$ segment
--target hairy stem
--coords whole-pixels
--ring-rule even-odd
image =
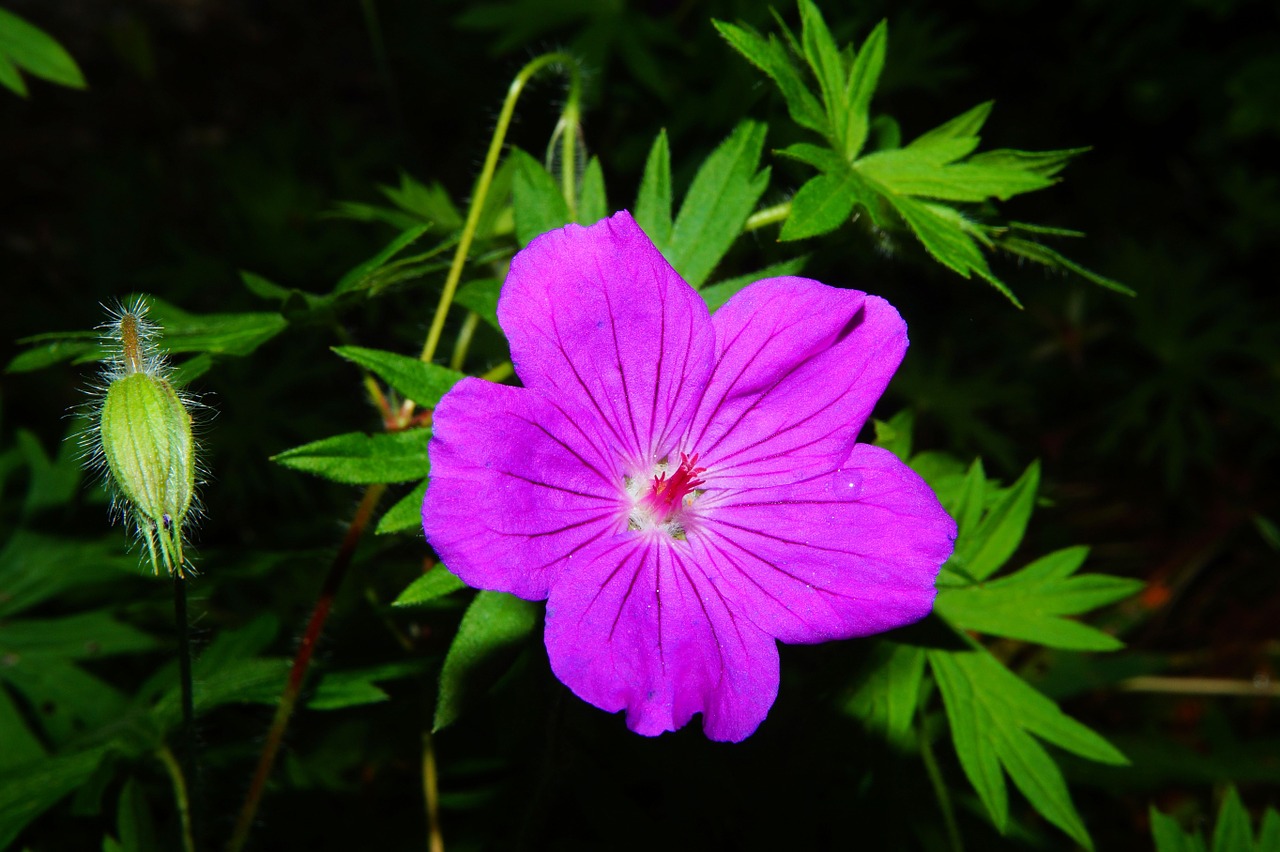
[[[226,852],[238,852],[243,848],[254,820],[283,737],[338,590],[354,555],[357,546],[386,487],[378,483],[367,488],[326,576],[302,637],[246,796]]]
[[[460,237],[459,243],[446,278],[434,318],[419,359],[427,363],[433,360],[438,346],[447,314],[460,280],[492,181],[519,96],[532,78],[548,66],[558,66],[567,69],[570,79],[570,90],[565,111],[572,104],[575,111],[580,98],[580,76],[575,58],[566,53],[557,52],[540,55],[522,68],[511,84],[501,109]],[[571,144],[567,150],[572,154],[573,149]]]

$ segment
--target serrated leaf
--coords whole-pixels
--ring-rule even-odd
[[[505,593],[481,591],[466,611],[448,652],[441,672],[439,691],[432,731],[438,731],[456,721],[476,694],[491,685],[509,662],[515,651],[536,627],[539,609],[537,605]]]
[[[943,140],[972,138],[974,147],[977,143],[977,136],[990,114],[994,106],[994,101],[986,101],[916,138],[912,144],[919,146],[930,146]]]
[[[821,174],[807,181],[792,199],[792,209],[781,230],[779,237],[780,241],[798,240],[831,232],[848,220],[856,200],[851,176],[846,173]]]
[[[766,38],[753,30],[713,19],[713,24],[722,37],[736,50],[773,80],[782,94],[790,115],[797,124],[827,136],[831,134],[831,127],[820,104],[806,86],[802,76],[782,43],[772,35]]]
[[[869,672],[862,678],[857,689],[844,706],[847,711],[861,720],[867,728],[900,746],[907,746],[911,741],[911,725],[917,708],[926,659],[924,649],[887,641],[877,642],[873,652]]]
[[[647,158],[638,193],[634,213],[636,222],[662,253],[667,251],[672,229],[672,192],[669,145],[665,128],[655,138]]]
[[[975,272],[995,287],[1017,306],[1022,305],[1001,281],[994,276],[958,211],[943,205],[924,202],[902,195],[884,192],[883,196],[898,213],[932,257],[967,279]]]
[[[1002,249],[1016,255],[1042,264],[1052,269],[1061,269],[1069,271],[1090,282],[1128,296],[1136,296],[1136,291],[1120,282],[1095,272],[1071,260],[1055,250],[1040,243],[1016,237],[1007,237],[998,240],[997,245]],[[1048,233],[1061,229],[1040,229]],[[1080,233],[1067,231],[1068,236]]]
[[[400,532],[411,529],[420,530],[422,522],[421,517],[422,505],[429,480],[424,479],[408,494],[392,506],[379,521],[374,533],[381,535]]]
[[[520,246],[525,246],[535,237],[565,225],[570,221],[569,210],[559,185],[541,163],[521,149],[512,149],[508,158],[513,165],[512,199],[516,233]]]
[[[1059,768],[1030,734],[1088,759],[1114,764],[1126,764],[1126,758],[1093,731],[1062,713],[1056,704],[1009,671],[984,650],[960,652],[928,651],[928,658],[940,688],[960,762],[998,828],[1003,832],[1008,824],[1007,791],[999,768],[1003,767],[1036,810],[1084,846],[1092,848],[1089,837],[1071,800]]]
[[[193,314],[154,296],[140,295],[149,306],[148,317],[162,329],[161,347],[170,354],[194,352],[239,356],[246,356],[288,327],[283,315],[273,312],[249,312],[210,314]]]
[[[1219,809],[1212,839],[1212,849],[1216,852],[1235,852],[1235,850],[1249,850],[1253,848],[1253,838],[1249,816],[1242,803],[1235,787],[1232,785],[1228,787]]]
[[[467,587],[464,582],[442,565],[438,564],[413,581],[396,599],[392,605],[399,607],[408,607],[420,605]]]
[[[391,259],[418,240],[433,227],[430,223],[415,225],[404,230],[374,256],[354,267],[344,274],[335,287],[332,293],[337,294],[368,288],[373,284],[376,273],[389,263]]]
[[[1090,147],[1041,151],[1027,151],[1011,149],[997,149],[975,154],[965,161],[969,165],[1011,172],[1022,171],[1037,174],[1047,178],[1055,177],[1068,163],[1071,159],[1089,151]]]
[[[1104,651],[1115,650],[1123,646],[1116,638],[1085,624],[1065,619],[1060,616],[1080,614],[1130,596],[1142,588],[1142,582],[1122,578],[1097,575],[1069,576],[1084,560],[1088,548],[1074,547],[1049,554],[1018,572],[995,581],[960,587],[940,586],[934,609],[956,628],[1032,642],[1063,649]]]
[[[608,215],[606,194],[602,169],[599,158],[592,156],[583,174],[579,194],[577,217],[577,222],[585,226],[594,224]]]
[[[986,579],[1005,563],[1020,544],[1032,511],[1039,483],[1039,462],[1033,462],[1016,482],[986,512],[974,531],[968,538],[958,538],[954,558],[968,575],[978,580]]]
[[[801,271],[808,259],[807,254],[766,267],[756,272],[724,280],[703,288],[699,291],[711,312],[715,311],[726,303],[731,298],[743,289],[753,283],[770,278],[796,275]]]
[[[495,277],[470,281],[459,288],[454,298],[455,302],[478,314],[485,322],[498,331],[502,332],[496,313],[502,282]]]
[[[412,429],[407,431],[370,435],[359,433],[346,433],[306,444],[275,455],[272,460],[284,466],[346,484],[373,484],[412,481],[425,477],[429,471],[427,448],[430,429]]]
[[[667,258],[688,283],[696,288],[705,282],[719,261],[742,232],[742,228],[768,183],[768,169],[756,172],[767,129],[764,124],[743,120],[701,165],[685,198],[673,226],[670,249]]]
[[[404,397],[426,407],[435,407],[446,392],[465,377],[462,373],[442,366],[388,351],[352,346],[332,347],[338,355],[373,372]]]
[[[870,124],[870,104],[884,65],[887,48],[887,21],[882,19],[866,39],[857,53],[850,69],[844,95],[847,111],[843,128],[843,148],[846,159],[852,160],[863,149]]]
[[[463,223],[462,215],[452,201],[447,191],[437,180],[428,185],[424,185],[402,170],[400,174],[400,187],[390,187],[380,184],[378,189],[385,197],[398,207],[420,220],[433,223],[444,231],[450,231],[460,228]]]
[[[1057,181],[1033,169],[1010,166],[975,163],[973,159],[960,163],[926,155],[919,148],[910,147],[873,153],[859,159],[855,164],[856,169],[878,184],[897,194],[948,201],[979,202],[992,198],[1006,200],[1012,196],[1045,188]]]
[[[16,66],[36,77],[71,88],[84,89],[86,85],[82,74],[74,60],[58,42],[43,31],[11,12],[0,8],[0,56],[6,60],[6,65]],[[16,92],[25,96],[25,86],[18,88],[10,85]]]

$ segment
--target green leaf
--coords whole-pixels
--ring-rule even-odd
[[[993,197],[1003,201],[1015,195],[1042,189],[1055,184],[1055,180],[1028,169],[1012,169],[972,163],[935,163],[921,156],[915,149],[909,147],[869,154],[857,161],[855,167],[864,175],[895,193],[947,201],[980,202]]]
[[[400,432],[374,434],[350,433],[334,436],[293,448],[273,456],[272,460],[288,468],[314,474],[344,484],[369,484],[403,482],[423,479],[429,472],[427,446],[430,429],[412,429]]]
[[[94,333],[84,333],[80,336],[72,332],[64,335],[55,335],[58,339],[43,342],[16,355],[5,368],[5,372],[12,373],[32,372],[67,361],[98,360],[101,356],[101,349],[96,341],[98,335]],[[37,338],[22,338],[17,343],[37,342]],[[86,337],[91,339],[77,339]]]
[[[1228,787],[1219,810],[1212,838],[1212,849],[1216,852],[1234,852],[1238,850],[1249,850],[1253,848],[1253,839],[1249,816],[1241,801],[1236,789],[1233,785]]]
[[[465,377],[462,373],[442,366],[388,351],[351,346],[341,346],[332,348],[338,355],[363,367],[376,374],[401,395],[425,407],[435,407],[446,392]]]
[[[1149,810],[1149,818],[1156,852],[1204,852],[1203,841],[1198,837],[1184,833],[1176,820],[1157,810],[1153,805]]]
[[[58,660],[90,660],[125,653],[135,653],[154,649],[158,642],[150,635],[116,620],[106,611],[94,611],[47,620],[25,619],[0,623],[0,658],[8,661],[3,671],[7,673],[24,666],[36,666]]]
[[[376,682],[400,679],[422,672],[426,660],[411,660],[351,670],[324,673],[311,696],[305,704],[309,710],[332,710],[383,702],[389,700],[389,696]]]
[[[863,676],[857,689],[845,705],[847,711],[861,720],[868,729],[885,737],[891,742],[901,747],[909,747],[914,740],[911,734],[911,727],[918,704],[926,657],[923,649],[882,640],[875,645],[869,672]]]
[[[1090,282],[1128,296],[1136,296],[1135,290],[1120,282],[1095,272],[1071,260],[1055,250],[1038,242],[1017,237],[1010,236],[997,239],[997,245],[1002,249],[1018,256],[1037,262],[1050,268],[1067,270]]]
[[[1062,713],[1057,705],[1012,673],[982,649],[964,652],[928,651],[928,658],[941,692],[961,765],[1001,833],[1008,829],[1008,805],[1002,767],[1036,810],[1086,848],[1093,848],[1088,833],[1072,803],[1061,771],[1033,735],[1090,760],[1119,765],[1127,763],[1123,755],[1093,731]]]
[[[481,591],[465,613],[446,657],[440,676],[439,694],[433,722],[433,732],[441,730],[456,721],[477,693],[494,682],[497,674],[508,665],[516,650],[537,626],[539,607],[535,604],[501,592]]]
[[[535,237],[565,225],[570,221],[569,211],[559,184],[536,159],[520,149],[512,149],[508,158],[513,164],[514,172],[512,188],[513,209],[517,239],[523,248]]]
[[[636,201],[634,214],[636,222],[665,256],[672,230],[672,192],[669,145],[665,128],[659,132],[649,152]]]
[[[106,747],[41,760],[34,764],[15,767],[0,773],[0,848],[7,848],[24,827],[66,796],[88,781],[108,753]]]
[[[145,300],[149,305],[149,318],[160,326],[162,331],[161,347],[171,354],[198,352],[238,356],[246,356],[286,328],[287,323],[283,316],[274,312],[252,312],[213,314],[195,314],[184,311],[158,297],[146,296]]]
[[[158,852],[162,848],[158,843],[155,821],[141,784],[134,778],[130,778],[125,784],[120,794],[117,811],[117,831],[119,835],[119,844],[123,852]]]
[[[1280,852],[1280,812],[1273,808],[1268,808],[1264,813],[1256,847],[1257,852]]]
[[[430,223],[415,225],[404,230],[374,256],[354,267],[344,274],[334,288],[333,293],[338,294],[369,288],[374,284],[378,273],[398,254],[418,240],[433,227]]]
[[[849,219],[856,200],[852,179],[847,173],[817,175],[802,186],[792,200],[792,209],[781,230],[779,241],[790,241],[826,234],[836,229]]]
[[[673,226],[670,249],[667,258],[688,283],[696,288],[705,282],[719,261],[742,232],[742,228],[768,183],[769,169],[756,172],[767,129],[763,124],[743,120],[700,167],[686,196]]]
[[[58,42],[41,30],[13,13],[0,8],[0,54],[6,66],[16,66],[37,77],[69,88],[83,89],[86,85],[79,68],[72,58]],[[6,72],[2,76],[7,86],[25,97],[25,87],[20,80],[17,87],[10,84],[16,73]]]
[[[7,689],[0,684],[0,772],[11,767],[41,760],[45,755],[45,750],[36,736],[28,727],[20,711],[11,698]]]
[[[378,189],[385,197],[398,207],[422,221],[433,223],[443,231],[450,231],[460,228],[463,224],[463,217],[452,201],[447,191],[437,180],[425,186],[403,170],[400,174],[400,184],[398,188],[379,185]]]
[[[496,277],[469,281],[457,290],[454,301],[479,315],[483,320],[496,330],[502,332],[496,313],[502,282]]]
[[[848,165],[838,154],[828,147],[803,142],[790,145],[783,149],[775,151],[776,154],[800,161],[812,166],[820,171],[836,174],[848,173]]]
[[[998,569],[1011,557],[1023,538],[1033,507],[1039,483],[1040,465],[1034,461],[1021,476],[984,515],[974,531],[968,538],[958,538],[953,558],[968,575],[978,580],[986,579]]]
[[[954,118],[916,138],[911,145],[918,146],[930,146],[947,140],[962,139],[973,139],[972,146],[977,145],[977,135],[989,116],[994,106],[994,101],[987,101],[976,106]]]
[[[580,188],[577,215],[577,222],[585,226],[594,224],[608,215],[607,201],[602,168],[598,157],[592,156],[583,174]]]
[[[1027,641],[1063,649],[1107,651],[1123,647],[1119,640],[1088,625],[1065,619],[1060,616],[1079,614],[1122,599],[1139,591],[1143,585],[1140,581],[1099,575],[1071,576],[1082,564],[1089,550],[1084,547],[1074,547],[1048,554],[1017,573],[994,581],[964,587],[940,586],[934,609],[956,628]]]
[[[7,619],[71,589],[105,581],[118,581],[137,574],[138,558],[121,553],[118,536],[86,542],[64,537],[48,536],[20,529],[11,534],[0,553],[0,619]]]
[[[467,587],[465,583],[441,564],[437,564],[405,588],[392,604],[397,607],[408,607],[421,605]]]
[[[888,450],[905,463],[911,458],[915,417],[913,410],[906,408],[901,410],[887,421],[874,420],[875,445]]]
[[[0,84],[22,97],[26,97],[28,93],[26,85],[19,70],[4,54],[0,52]]]
[[[796,275],[801,271],[809,258],[806,254],[767,267],[752,273],[724,280],[703,288],[699,291],[711,312],[718,309],[737,293],[752,283],[769,278]]]
[[[392,506],[383,516],[375,529],[375,533],[380,535],[400,532],[411,529],[420,530],[422,522],[422,505],[429,480],[425,479],[408,494]]]
[[[818,82],[828,121],[830,127],[843,130],[848,109],[846,98],[844,67],[840,52],[818,8],[809,0],[799,0],[798,5],[802,24],[801,41],[805,58]]]
[[[843,128],[843,150],[846,158],[852,160],[864,146],[870,124],[870,104],[884,65],[887,48],[887,20],[881,20],[861,46],[850,69],[844,95],[847,111]]]
[[[775,82],[783,96],[792,119],[799,125],[829,137],[831,127],[820,104],[807,87],[799,70],[793,62],[784,45],[772,35],[766,39],[751,29],[713,20],[713,24],[722,37],[745,58],[765,73]]]

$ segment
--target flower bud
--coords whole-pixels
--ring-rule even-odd
[[[111,322],[104,326],[109,358],[99,387],[102,395],[94,410],[97,422],[88,437],[91,463],[101,469],[121,517],[135,525],[137,537],[146,543],[153,569],[158,575],[162,564],[168,573],[184,574],[183,540],[185,526],[194,516],[197,461],[189,403],[166,378],[167,361],[154,344],[158,329],[145,319],[146,303],[138,300],[114,313]]]

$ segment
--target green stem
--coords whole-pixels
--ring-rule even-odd
[[[789,201],[774,206],[762,209],[751,215],[744,224],[743,231],[748,232],[773,224],[785,221],[790,215],[792,207],[791,202]]]
[[[246,797],[227,847],[227,852],[239,852],[248,838],[271,771],[291,715],[301,691],[313,655],[332,607],[334,599],[354,555],[357,546],[386,487],[380,484],[367,488],[326,576],[297,651]]]
[[[918,717],[917,729],[922,759],[941,811],[951,848],[955,852],[963,852],[963,843],[952,805],[948,789],[941,773],[924,725],[923,712]]]
[[[164,766],[170,778],[179,815],[183,839],[183,849],[187,852],[195,852],[194,835],[192,825],[190,802],[183,770],[178,760],[168,746],[163,744],[156,750],[156,756]]]
[[[423,781],[428,833],[428,852],[444,852],[443,836],[440,825],[439,812],[438,774],[434,750],[433,736],[429,730],[425,730],[423,736]]]
[[[194,838],[199,835],[203,803],[203,795],[197,751],[189,622],[187,606],[186,582],[181,572],[174,572],[173,584],[175,619],[178,635],[178,653],[182,714],[182,774],[188,779],[194,807],[188,807],[185,831],[190,837],[190,848],[194,851]]]
[[[471,342],[480,319],[478,314],[472,310],[467,316],[459,330],[450,364],[451,369],[461,372]]]
[[[580,76],[575,59],[567,53],[555,52],[539,56],[522,68],[511,84],[499,115],[492,139],[482,168],[451,266],[447,275],[436,311],[419,359],[425,362],[432,361],[437,350],[448,310],[451,304],[474,239],[483,207],[490,189],[518,98],[533,77],[548,66],[559,65],[567,69],[570,77],[570,90],[566,106],[566,114],[571,106],[576,110],[580,97]]]

